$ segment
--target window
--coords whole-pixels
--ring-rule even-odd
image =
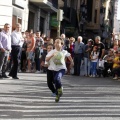
[[[67,0],[67,7],[70,7],[71,5],[71,0]]]
[[[16,24],[18,23],[22,24],[22,19],[20,17],[13,15],[12,18],[12,31],[15,30]]]
[[[87,18],[89,23],[91,20],[92,22],[92,14],[93,4],[93,0],[87,0],[87,11],[90,11],[88,12],[87,13],[87,17],[89,18]]]
[[[95,12],[94,23],[97,23],[97,10],[95,10]]]
[[[29,11],[29,16],[28,27],[29,31],[30,29],[34,29],[34,25],[33,22],[34,24],[34,20],[35,14],[33,12]]]
[[[44,33],[44,28],[45,22],[45,18],[41,17],[40,18],[40,24],[39,31],[40,29],[41,33]]]

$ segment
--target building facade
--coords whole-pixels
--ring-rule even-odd
[[[114,26],[115,24],[114,28],[115,26],[114,33],[115,34],[120,34],[120,20],[115,19],[114,23],[115,22]]]
[[[16,23],[20,23],[22,26],[22,31],[25,32],[23,31],[27,30],[28,24],[28,19],[29,7],[28,9],[29,0],[12,0],[12,5],[13,9],[12,16],[12,30],[16,29],[15,28]]]
[[[28,29],[33,29],[34,32],[39,31],[41,31],[41,33],[45,33],[47,36],[51,36],[49,35],[52,34],[50,28],[51,30],[50,25],[50,21],[51,15],[55,13],[55,14],[57,13],[58,5],[58,0],[54,1],[55,0],[30,0],[29,5],[29,18],[28,25]]]
[[[5,23],[10,23],[11,26],[13,31],[15,28],[15,24],[17,23],[21,23],[22,25],[22,31],[24,31],[28,29],[30,30],[31,28],[34,32],[39,31],[40,31],[48,36],[53,37],[57,36],[57,28],[58,24],[57,19],[57,11],[59,8],[64,10],[64,18],[62,22],[61,23],[61,33],[65,33],[68,37],[72,36],[76,37],[79,35],[81,35],[88,38],[94,37],[94,35],[100,35],[103,37],[107,37],[109,32],[113,31],[115,25],[113,24],[115,20],[114,14],[116,13],[118,0],[112,1],[114,0],[0,0],[0,12],[1,10],[0,14],[0,28],[2,28]]]
[[[115,1],[114,5],[115,3],[114,8],[114,28],[113,32],[114,34],[118,34],[119,30],[119,22],[117,18],[118,6],[118,0],[115,0]],[[119,13],[118,12],[118,14],[119,14]]]
[[[93,37],[93,35],[98,34],[100,34],[101,33],[100,28],[101,30],[100,21],[101,23],[100,18],[100,14],[102,2],[101,0],[63,0],[64,4],[64,5],[65,6],[61,7],[64,11],[64,20],[62,22],[62,32],[64,32],[70,36],[72,35],[73,36],[77,37],[78,35],[82,35],[84,38],[85,39]]]
[[[0,0],[0,12],[1,10],[0,15],[0,28],[4,28],[3,27],[5,23],[9,23],[10,24],[12,28],[11,30],[14,30],[15,28],[16,23],[21,23],[22,25],[22,31],[25,31],[27,29],[28,21],[28,11],[29,13],[28,8],[28,0]]]
[[[8,24],[12,25],[12,10],[13,12],[12,5],[12,0],[0,0],[0,12],[1,10],[0,15],[0,28],[4,28],[3,27],[5,23],[10,23]]]

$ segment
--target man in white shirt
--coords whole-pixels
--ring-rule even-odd
[[[8,76],[6,74],[7,63],[10,51],[11,51],[11,41],[10,30],[10,26],[7,22],[4,26],[4,28],[0,33],[0,79],[4,78],[8,78]]]
[[[21,48],[23,44],[23,40],[24,42],[21,32],[21,24],[17,23],[16,26],[15,32],[14,30],[11,35],[12,44],[11,42],[12,46],[12,51],[11,52],[13,63],[13,65],[11,70],[9,74],[9,76],[10,76],[14,79],[20,79],[17,77],[18,63],[19,65],[20,54]]]

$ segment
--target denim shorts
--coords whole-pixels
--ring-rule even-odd
[[[30,60],[28,59],[32,60],[33,58],[33,52],[31,51],[26,53],[27,57],[27,60]]]

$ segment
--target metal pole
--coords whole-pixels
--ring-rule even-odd
[[[58,21],[58,25],[57,32],[57,37],[60,37],[60,33],[61,21]]]

